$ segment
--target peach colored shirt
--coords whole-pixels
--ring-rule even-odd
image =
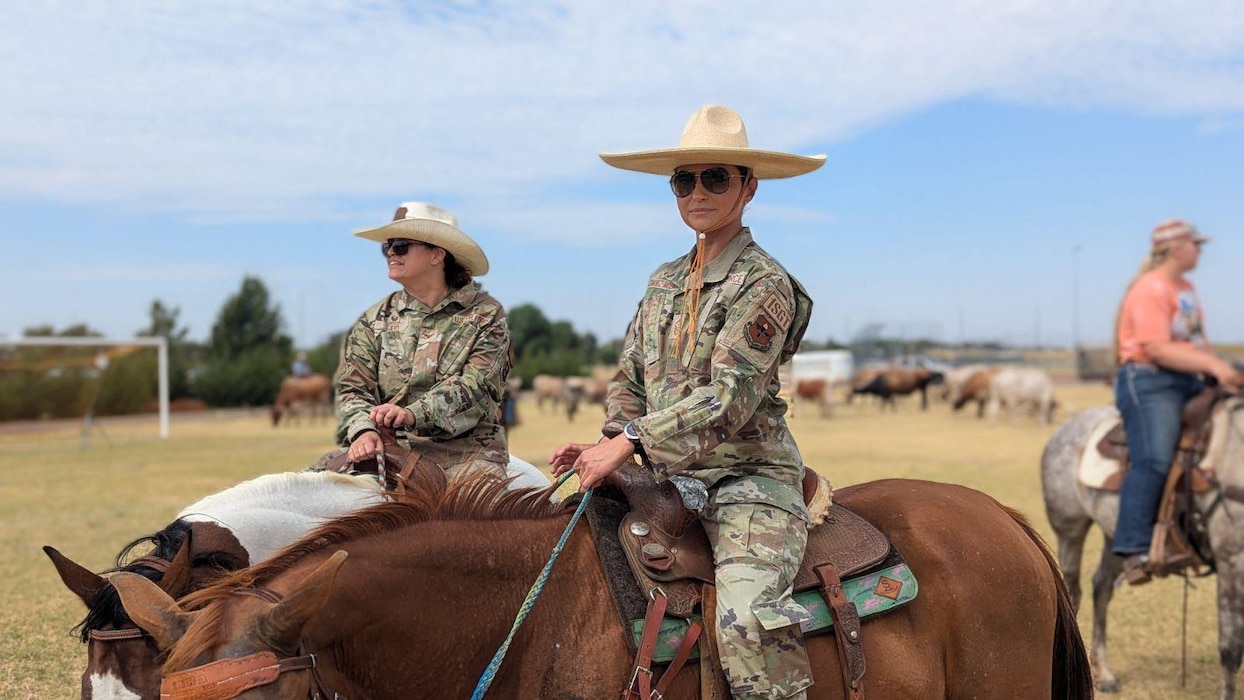
[[[1207,347],[1201,306],[1194,287],[1188,280],[1173,282],[1158,270],[1152,270],[1141,276],[1131,287],[1124,298],[1118,322],[1119,362],[1152,363],[1144,349],[1144,343],[1156,341],[1170,341],[1185,342],[1201,348]]]

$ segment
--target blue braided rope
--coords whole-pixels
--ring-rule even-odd
[[[553,566],[571,532],[584,510],[594,490],[590,487],[586,492],[556,545],[553,549],[550,558],[525,599],[507,637],[495,654],[478,682],[470,700],[481,700],[495,678],[497,672],[519,627],[539,597],[550,574]],[[554,487],[554,492],[575,472],[568,472],[562,476]]]

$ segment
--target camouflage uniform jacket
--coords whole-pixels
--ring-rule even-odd
[[[343,340],[340,365],[335,377],[336,401],[340,420],[336,437],[340,445],[348,445],[363,431],[377,429],[368,416],[372,408],[383,403],[393,403],[410,409],[416,418],[413,427],[408,428],[405,440],[411,449],[446,468],[474,461],[505,466],[509,459],[506,436],[500,422],[500,402],[509,368],[510,336],[502,305],[473,282],[453,291],[432,310],[401,289],[366,310]]]
[[[779,397],[778,367],[795,353],[810,318],[812,303],[804,287],[754,241],[746,227],[704,268],[696,343],[689,349],[681,331],[688,320],[684,310],[685,287],[695,250],[655,270],[624,341],[619,373],[609,389],[604,435],[615,436],[626,422],[634,420],[647,458],[659,481],[677,473],[702,479],[716,503],[767,503],[807,519],[799,488],[802,459],[784,418],[786,403]]]

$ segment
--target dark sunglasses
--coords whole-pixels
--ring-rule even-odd
[[[409,250],[411,245],[422,245],[422,242],[405,239],[391,239],[382,244],[381,248],[383,256],[387,257],[391,251],[398,256],[405,256]]]
[[[708,192],[715,194],[724,194],[729,188],[731,178],[744,178],[740,175],[733,175],[724,167],[716,167],[703,170],[698,175],[698,180]],[[694,191],[697,179],[697,173],[680,170],[674,173],[670,180],[670,185],[673,192],[679,198],[687,197]]]

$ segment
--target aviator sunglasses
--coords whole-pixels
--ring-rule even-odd
[[[733,175],[724,167],[712,167],[704,170],[698,174],[694,172],[681,170],[675,172],[670,179],[670,185],[673,192],[677,197],[682,198],[689,196],[695,189],[697,177],[707,191],[714,194],[724,194],[729,188],[731,178],[744,178],[740,175]]]
[[[390,239],[382,244],[381,248],[383,256],[387,257],[391,251],[398,256],[402,256],[406,255],[412,245],[422,245],[422,242],[406,239]]]

